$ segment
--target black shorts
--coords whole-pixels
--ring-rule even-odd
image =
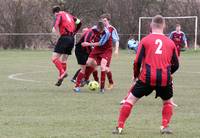
[[[85,51],[82,47],[81,49],[81,46],[76,46],[75,53],[77,61],[79,65],[86,65],[86,63],[88,59],[89,55],[86,50]]]
[[[173,84],[168,85],[168,86],[163,87],[159,86],[158,87],[154,86],[156,87],[148,85],[147,85],[140,80],[138,80],[132,90],[132,93],[135,97],[140,98],[144,96],[147,96],[153,92],[154,89],[156,91],[156,95],[155,98],[160,97],[161,97],[162,100],[168,100],[173,97],[173,86],[172,86]]]
[[[74,37],[72,36],[62,35],[64,36],[61,36],[57,42],[56,47],[55,45],[54,51],[55,53],[64,54],[71,55],[72,50],[74,46]]]

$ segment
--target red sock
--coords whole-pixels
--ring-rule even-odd
[[[110,71],[108,72],[107,73],[107,77],[110,84],[114,84],[112,77],[112,72]]]
[[[76,82],[76,87],[80,87],[81,82],[84,77],[84,74],[80,71],[77,77]]]
[[[124,128],[125,121],[126,121],[129,116],[131,112],[131,110],[133,106],[133,105],[127,102],[125,102],[122,106],[120,111],[120,115],[118,121],[118,128]]]
[[[67,68],[67,64],[66,63],[62,63],[62,67],[64,70],[65,72]],[[61,77],[61,74],[60,75]]]
[[[62,63],[62,66],[65,71],[67,70],[67,64],[66,63]]]
[[[162,115],[162,125],[163,127],[167,127],[171,119],[173,112],[173,105],[169,102],[167,102],[163,104]]]
[[[93,73],[94,80],[98,82],[99,82],[98,73],[98,71],[96,69]]]
[[[101,71],[101,89],[104,89],[105,85],[105,80],[106,72],[105,71]]]
[[[57,58],[52,61],[55,65],[57,68],[59,72],[59,74],[63,74],[65,72],[63,68],[62,64],[58,58]]]
[[[86,67],[85,74],[85,80],[89,80],[89,78],[91,74],[94,70],[94,68],[92,67]]]

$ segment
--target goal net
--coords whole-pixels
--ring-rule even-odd
[[[196,16],[182,16],[180,17],[164,17],[166,21],[166,25],[165,34],[168,36],[170,33],[171,32],[175,30],[175,28],[176,24],[180,24],[183,32],[187,35],[186,36],[188,43],[189,48],[192,48],[196,50],[198,46],[197,45],[197,35],[198,35],[197,31],[198,21],[198,17]],[[150,33],[150,24],[153,17],[140,17],[139,20],[139,25],[138,40],[140,41],[142,37],[143,37]]]

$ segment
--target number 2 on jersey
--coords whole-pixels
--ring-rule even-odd
[[[159,46],[157,48],[155,54],[162,54],[162,50],[161,49],[163,45],[163,44],[162,40],[158,39],[156,39],[155,44]]]

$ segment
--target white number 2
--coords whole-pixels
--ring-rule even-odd
[[[155,44],[159,46],[157,48],[155,54],[162,54],[162,50],[161,49],[163,45],[163,44],[162,40],[158,39],[156,39]]]

